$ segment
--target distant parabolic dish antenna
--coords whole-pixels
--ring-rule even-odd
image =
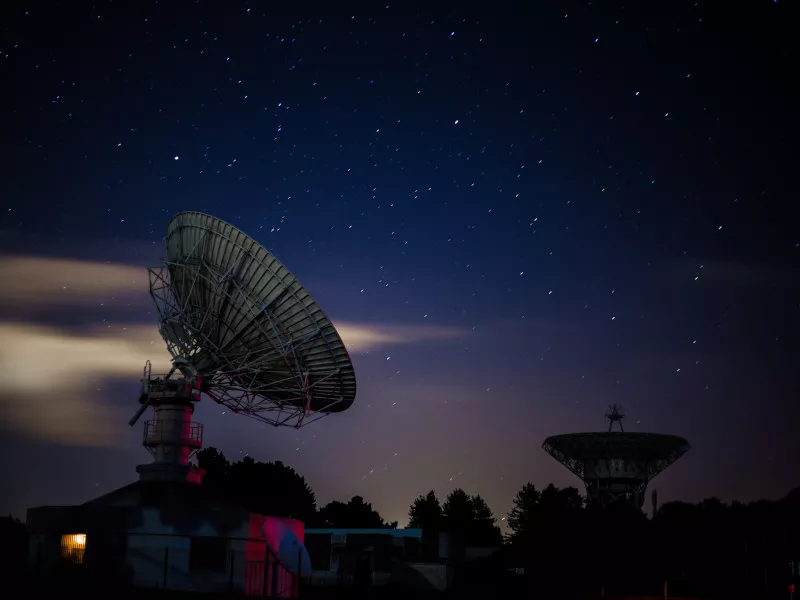
[[[608,430],[604,432],[573,433],[551,436],[543,441],[543,449],[582,480],[586,487],[588,501],[601,505],[625,503],[638,509],[642,506],[649,482],[671,465],[690,449],[689,441],[679,436],[651,433],[625,432],[622,423],[626,412],[618,405],[611,405],[605,415],[609,422]],[[613,431],[614,423],[618,425],[619,431]]]
[[[149,269],[150,291],[159,315],[159,330],[173,359],[173,368],[165,377],[152,378],[148,362],[143,380],[140,411],[129,421],[132,426],[149,406],[156,410],[156,419],[145,427],[145,444],[157,457],[182,443],[175,436],[198,438],[180,453],[187,454],[183,462],[202,445],[202,427],[190,421],[194,403],[204,394],[233,411],[276,426],[301,427],[327,414],[344,411],[352,405],[356,392],[356,377],[349,354],[333,324],[289,270],[257,242],[232,225],[214,217],[196,212],[182,212],[173,217],[167,227],[163,263]],[[178,405],[188,414],[178,419]]]

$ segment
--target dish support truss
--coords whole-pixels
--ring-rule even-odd
[[[312,379],[301,358],[300,351],[320,334],[319,327],[294,340],[283,330],[269,312],[276,301],[258,307],[230,270],[219,275],[212,266],[197,256],[191,265],[167,262],[160,266],[149,268],[150,292],[160,316],[160,332],[172,356],[185,376],[201,375],[203,382],[202,391],[209,397],[230,410],[272,425],[299,428],[314,422],[327,415],[325,411],[341,400],[333,400],[320,410],[310,410],[311,400],[316,388],[339,375],[338,369],[325,372],[315,371]],[[233,296],[246,306],[250,327],[258,328],[255,338],[272,340],[270,347],[248,348],[238,333],[224,345],[217,343],[207,333],[215,323],[214,304],[206,303],[201,313],[189,304],[192,297],[190,290],[182,304],[171,290],[170,273],[179,270],[192,275],[190,282],[192,289],[202,279],[201,286],[225,286],[227,301],[233,301]]]
[[[642,508],[647,487],[652,479],[669,467],[688,450],[688,444],[678,445],[660,452],[648,452],[648,457],[638,456],[629,451],[621,452],[618,444],[614,443],[604,444],[602,440],[579,435],[566,437],[572,442],[565,447],[564,440],[559,440],[559,436],[545,440],[542,448],[585,483],[588,500],[603,506],[619,502],[623,502],[638,509]],[[588,452],[580,446],[591,439],[592,452]]]

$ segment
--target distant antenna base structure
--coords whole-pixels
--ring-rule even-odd
[[[161,264],[149,269],[150,292],[159,314],[159,330],[173,359],[173,368],[166,376],[153,379],[147,366],[140,399],[141,408],[130,421],[131,426],[150,405],[156,409],[156,422],[151,422],[150,444],[162,472],[169,462],[171,470],[188,468],[188,457],[201,446],[202,429],[194,435],[196,423],[190,422],[194,404],[203,393],[230,410],[275,426],[300,427],[331,413],[344,411],[353,404],[356,393],[356,377],[348,351],[332,323],[295,277],[261,245],[235,227],[212,216],[196,212],[181,212],[170,220],[164,241],[166,253]],[[144,444],[148,446],[147,424]]]
[[[681,457],[690,447],[688,441],[681,437],[661,434],[625,432],[622,427],[623,411],[618,405],[612,405],[606,415],[609,422],[608,432],[577,433],[558,435],[547,438],[543,443],[542,448],[582,480],[586,486],[587,500],[592,503],[604,506],[619,503],[623,503],[641,509],[644,502],[646,489],[650,481]],[[619,424],[620,431],[611,431],[615,422]]]
[[[198,374],[203,380],[203,392],[233,412],[244,414],[276,426],[300,427],[329,413],[344,411],[353,403],[356,391],[356,377],[348,352],[332,323],[288,269],[257,242],[230,224],[208,215],[195,212],[182,212],[169,222],[165,240],[166,256],[162,265],[150,269],[150,292],[160,316],[160,332],[172,356],[189,367],[187,374]]]

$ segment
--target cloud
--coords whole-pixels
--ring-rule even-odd
[[[134,397],[128,406],[121,406],[115,401],[113,386],[103,385],[112,380],[138,381],[146,359],[154,363],[154,373],[164,373],[169,369],[170,357],[155,325],[137,325],[109,328],[88,328],[84,334],[30,323],[0,322],[0,424],[21,434],[48,442],[74,446],[116,446],[127,441],[118,434],[137,407]],[[338,327],[346,344],[362,351],[390,345],[450,338],[460,334],[459,330],[437,327],[380,326],[346,323]],[[98,392],[97,387],[104,387],[106,392]]]
[[[129,408],[111,402],[114,391],[113,387],[107,388],[109,396],[102,396],[97,390],[106,380],[124,378],[135,382],[140,376],[145,360],[153,359],[155,372],[166,371],[170,358],[155,326],[138,326],[90,330],[83,334],[75,334],[55,328],[26,324],[0,322],[0,372],[2,376],[0,387],[0,422],[16,432],[45,441],[74,446],[115,446],[119,444],[119,431],[137,408],[136,399],[132,397]]]
[[[0,280],[3,284],[0,288],[0,306],[14,306],[24,308],[58,306],[71,306],[85,304],[95,305],[120,293],[134,293],[145,299],[148,288],[148,276],[146,268],[116,263],[109,263],[53,258],[0,256]]]
[[[108,382],[115,380],[138,381],[145,361],[150,358],[154,364],[154,374],[168,371],[170,358],[154,323],[150,325],[135,324],[124,327],[87,327],[80,332],[34,323],[28,315],[29,322],[0,321],[0,424],[21,434],[64,445],[87,446],[115,446],[127,440],[119,433],[137,407],[133,398],[128,407],[120,404]],[[145,268],[116,263],[107,263],[69,259],[0,256],[0,307],[21,309],[23,314],[30,315],[39,310],[92,306],[121,294],[146,296],[148,278]],[[338,322],[336,326],[348,349],[363,352],[386,346],[451,339],[466,333],[460,329],[437,326],[417,326],[348,322]]]
[[[356,323],[352,322],[336,322],[335,326],[346,346],[349,350],[367,351],[391,345],[408,344],[430,341],[452,339],[467,334],[464,330],[451,327],[431,326],[392,325]]]

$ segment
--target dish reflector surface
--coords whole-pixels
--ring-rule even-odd
[[[661,434],[625,432],[599,432],[595,433],[579,433],[558,435],[547,438],[543,443],[543,448],[557,460],[583,480],[593,474],[587,471],[587,467],[603,461],[614,461],[615,468],[622,463],[633,469],[645,480],[649,481],[668,467],[689,450],[689,443],[681,437]]]
[[[348,352],[332,323],[293,275],[261,245],[235,227],[214,217],[196,212],[181,212],[169,222],[165,239],[166,255],[163,265],[150,270],[150,289],[160,314],[160,332],[173,356],[185,359],[204,381],[204,392],[236,412],[241,412],[276,425],[301,425],[310,413],[338,412],[347,409],[355,399],[356,377]]]

